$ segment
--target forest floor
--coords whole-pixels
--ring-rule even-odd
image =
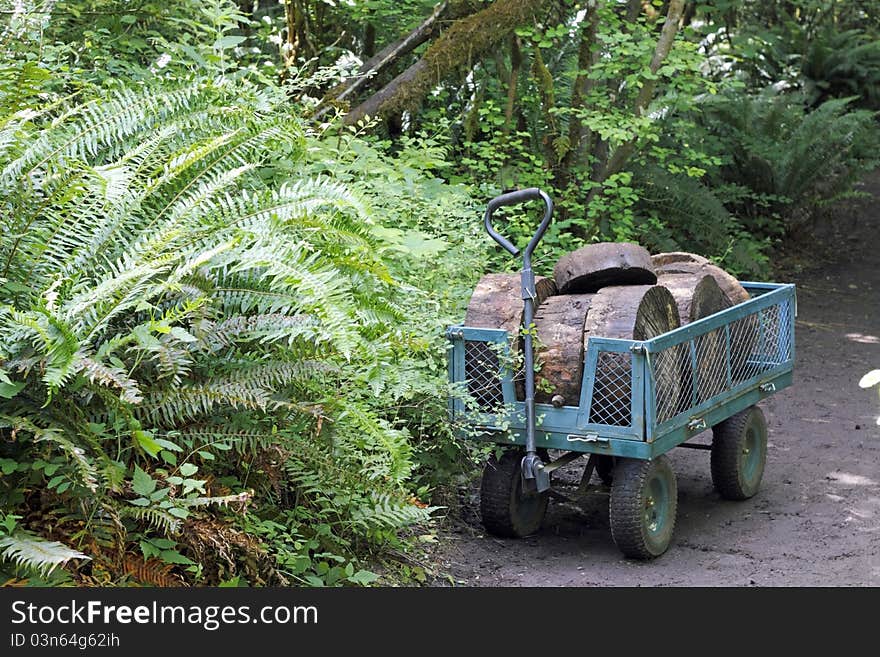
[[[495,586],[633,586],[676,585],[693,586],[880,585],[880,402],[876,389],[862,390],[857,383],[867,371],[880,367],[880,171],[867,178],[861,187],[872,199],[841,206],[826,224],[783,252],[776,279],[798,284],[795,384],[761,403],[769,424],[768,459],[761,491],[748,502],[724,502],[712,488],[707,451],[677,449],[670,453],[678,479],[679,495],[678,522],[667,554],[649,563],[624,560],[611,540],[607,489],[594,492],[580,505],[552,502],[540,533],[522,540],[501,540],[486,534],[479,521],[477,481],[460,508],[449,514],[435,555],[441,575],[438,585]],[[706,432],[694,440],[709,443],[712,435]]]

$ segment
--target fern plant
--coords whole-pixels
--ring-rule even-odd
[[[47,464],[4,472],[0,487],[9,509],[31,504],[31,516],[47,504],[59,505],[89,527],[69,533],[107,559],[123,561],[123,554],[108,556],[87,529],[106,517],[118,532],[117,540],[104,541],[123,551],[137,533],[183,531],[200,507],[250,503],[251,493],[209,490],[212,474],[246,480],[228,453],[254,455],[295,438],[290,427],[329,442],[336,474],[363,471],[349,494],[375,500],[386,530],[427,518],[429,512],[409,504],[403,490],[412,468],[406,433],[383,420],[361,393],[379,363],[394,359],[403,313],[396,300],[400,287],[381,258],[369,207],[358,193],[326,176],[303,176],[298,170],[305,138],[281,91],[221,80],[199,80],[185,86],[127,91],[41,112],[17,110],[0,121],[0,289],[0,428],[4,435],[0,456],[22,464]],[[368,536],[370,526],[362,506],[347,511],[346,536]],[[301,479],[289,483],[314,504],[327,504],[340,517],[339,500],[314,497]]]
[[[814,208],[832,201],[849,192],[855,180],[876,164],[877,133],[872,112],[850,109],[851,99],[831,99],[810,112],[799,97],[766,92],[755,96],[740,94],[721,94],[703,104],[700,122],[707,149],[721,157],[723,165],[708,175],[709,185],[719,191],[726,206],[742,221],[745,228],[761,236],[777,237],[813,216]]]

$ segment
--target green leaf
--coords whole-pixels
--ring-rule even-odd
[[[10,399],[19,393],[25,386],[25,382],[4,382],[0,384],[0,398]]]
[[[12,459],[0,459],[0,472],[5,475],[9,475],[16,470],[18,466],[18,462]]]
[[[160,558],[167,563],[189,565],[195,564],[195,562],[175,550],[162,550],[160,556]]]
[[[199,340],[184,329],[180,327],[172,327],[170,331],[171,335],[184,342],[190,343],[197,342]]]
[[[177,507],[171,507],[168,511],[172,516],[183,519],[187,518],[189,514],[187,510],[183,508]]]
[[[227,35],[218,39],[214,42],[213,47],[216,50],[222,50],[234,47],[244,41],[246,37],[233,35]]]
[[[140,446],[152,457],[156,457],[161,449],[160,445],[153,437],[150,433],[140,430],[134,430],[132,433]]]
[[[134,475],[132,481],[132,489],[141,496],[149,496],[156,488],[157,482],[148,474],[137,465],[135,465]]]
[[[191,463],[183,463],[179,468],[181,475],[185,477],[190,477],[198,471],[198,467]]]
[[[179,452],[183,451],[183,448],[175,443],[165,439],[159,438],[154,438],[154,441],[163,448],[175,452]]]
[[[359,571],[348,577],[348,581],[358,585],[366,586],[374,582],[379,579],[378,575],[370,571],[364,570],[359,570]]]

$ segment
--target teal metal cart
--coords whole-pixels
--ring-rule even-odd
[[[677,503],[676,479],[666,453],[676,446],[711,450],[711,472],[714,485],[723,498],[741,500],[757,493],[766,461],[767,427],[758,402],[792,383],[795,343],[796,298],[794,285],[746,282],[741,284],[752,296],[751,300],[646,341],[589,338],[578,406],[557,407],[517,397],[518,377],[534,385],[533,374],[517,362],[511,342],[520,338],[501,330],[456,326],[447,329],[449,377],[453,390],[450,401],[451,419],[462,436],[507,446],[500,458],[492,456],[484,468],[481,489],[481,509],[484,526],[495,535],[515,537],[534,533],[540,526],[550,497],[562,495],[549,486],[534,485],[534,476],[524,476],[523,463],[530,452],[528,405],[534,405],[534,452],[540,457],[538,479],[549,480],[553,472],[585,455],[589,457],[579,490],[586,491],[594,471],[610,488],[610,519],[613,538],[625,556],[648,559],[666,552],[673,533]],[[713,432],[712,446],[686,442],[710,427]]]

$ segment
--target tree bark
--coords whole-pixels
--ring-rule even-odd
[[[556,396],[562,397],[556,404],[572,406],[578,406],[583,375],[584,355],[583,335],[585,322],[594,294],[569,294],[550,297],[537,308],[535,315],[535,329],[537,336],[536,362],[540,367],[537,377],[535,400],[539,403],[551,403]]]
[[[598,16],[601,0],[597,0],[587,11],[584,21],[585,26],[582,32],[578,53],[578,72],[573,86],[571,102],[572,115],[569,120],[568,133],[568,149],[554,181],[557,188],[564,189],[571,180],[571,170],[581,158],[584,148],[592,139],[592,133],[575,114],[583,107],[586,99],[597,82],[588,76],[601,51],[595,45],[598,26]]]
[[[349,112],[344,121],[348,124],[355,123],[366,116],[387,116],[393,113],[416,108],[434,85],[458,68],[486,55],[499,45],[518,27],[533,21],[540,12],[547,9],[547,3],[540,0],[497,0],[492,5],[457,21],[432,44],[422,58],[396,77],[384,87]],[[554,5],[561,0],[554,0]]]
[[[510,53],[511,67],[507,84],[507,100],[505,110],[505,121],[503,129],[503,133],[506,137],[511,132],[517,94],[518,81],[522,60],[521,51],[519,45],[519,38],[515,35],[511,35],[511,55]]]
[[[329,108],[328,101],[342,101],[369,85],[374,76],[381,72],[400,59],[436,35],[440,27],[440,19],[446,16],[450,11],[451,3],[447,0],[442,0],[425,20],[411,32],[397,41],[388,45],[363,64],[358,71],[358,75],[344,82],[331,91],[324,100],[325,106],[315,114],[316,118],[324,114]],[[455,3],[459,12],[465,3]]]

